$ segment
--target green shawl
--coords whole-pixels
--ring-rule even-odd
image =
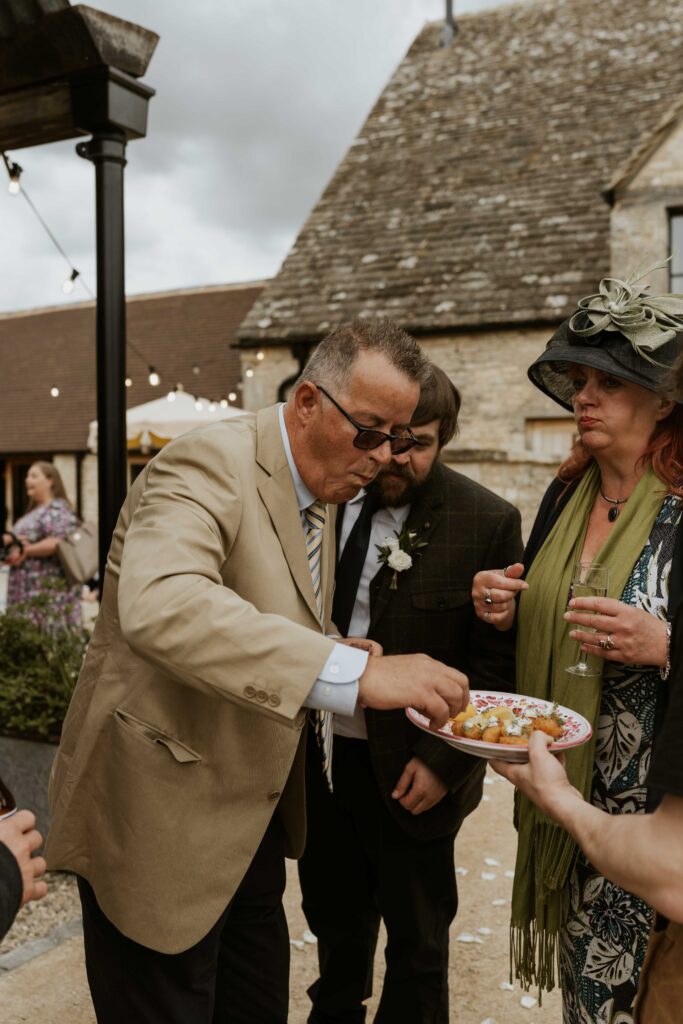
[[[526,577],[529,587],[520,598],[517,650],[517,692],[555,701],[580,713],[592,723],[594,731],[591,741],[567,753],[565,764],[571,782],[586,798],[590,798],[595,752],[595,735],[601,699],[602,676],[583,679],[564,670],[578,659],[578,644],[568,636],[572,626],[564,621],[574,564],[581,558],[588,520],[599,486],[599,468],[594,464],[581,480],[538,553]],[[516,797],[516,822],[519,834],[511,919],[511,954],[516,975],[527,988],[533,983],[549,991],[554,988],[559,933],[567,914],[567,882],[579,849],[566,831],[541,813],[528,799],[518,793]],[[646,469],[594,561],[610,566],[609,597],[620,597],[647,540],[665,495],[665,488],[651,468]],[[603,662],[589,655],[591,663]]]

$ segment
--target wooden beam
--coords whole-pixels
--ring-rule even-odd
[[[0,93],[0,150],[21,148],[48,143],[80,136],[87,133],[87,129],[78,129],[74,123],[70,88],[67,81],[63,80],[27,88],[11,93]]]

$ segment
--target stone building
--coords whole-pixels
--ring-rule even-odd
[[[96,418],[96,374],[95,305],[89,303],[0,315],[0,525],[11,524],[25,508],[24,478],[30,464],[39,459],[52,461],[61,472],[69,497],[83,519],[92,522],[97,520],[97,458],[88,447],[89,423]],[[180,384],[188,392],[213,401],[227,400],[232,406],[241,406],[240,360],[234,346],[237,327],[263,288],[263,281],[136,296],[127,299],[127,372],[131,383],[127,390],[127,408],[160,398]],[[128,448],[129,481],[154,452]],[[155,387],[148,381],[153,368],[161,380]]]
[[[605,275],[625,276],[635,267],[675,254],[670,271],[659,272],[656,289],[676,288],[683,274],[683,0],[533,0],[459,18],[453,42],[442,45],[442,24],[428,24],[409,49],[301,230],[278,274],[269,282],[239,329],[243,366],[254,371],[244,388],[244,406],[252,409],[274,400],[313,346],[333,327],[356,316],[392,316],[417,336],[430,355],[464,391],[460,434],[445,459],[521,506],[527,530],[539,498],[573,437],[573,421],[528,383],[525,371],[557,326]],[[257,364],[255,350],[264,348],[269,358]]]

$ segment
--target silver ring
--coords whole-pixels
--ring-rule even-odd
[[[485,590],[484,602],[488,605],[492,605],[493,601],[491,597],[491,589],[487,587]]]
[[[485,613],[485,617],[487,622],[490,621],[491,612],[490,609],[486,609]]]
[[[607,634],[607,636],[604,642],[604,649],[610,651],[614,650],[615,646],[616,646],[612,637],[611,634]]]
[[[510,567],[511,566],[506,566],[503,570],[503,574],[507,579],[507,572]]]

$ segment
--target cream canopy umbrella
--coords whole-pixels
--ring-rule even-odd
[[[184,392],[176,391],[173,399],[165,397],[128,409],[126,416],[128,449],[140,449],[161,448],[169,441],[199,426],[234,417],[243,414],[244,410],[233,406],[221,407],[220,403],[194,397]],[[97,449],[97,419],[89,423],[88,448],[94,453]]]

